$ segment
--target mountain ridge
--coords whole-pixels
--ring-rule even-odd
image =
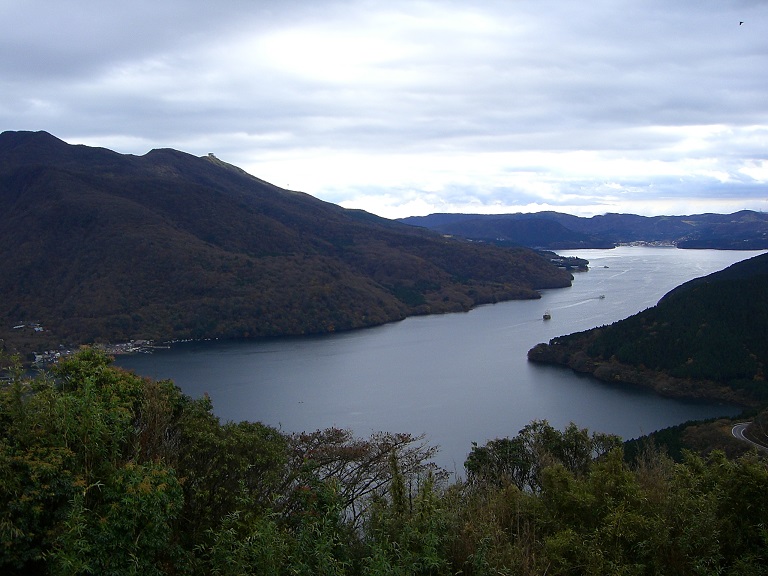
[[[346,330],[399,320],[409,315],[463,311],[476,305],[514,298],[537,298],[539,289],[569,286],[572,277],[529,249],[514,250],[474,245],[355,210],[348,210],[301,192],[283,190],[211,155],[199,157],[171,149],[155,149],[142,156],[125,155],[102,148],[68,144],[47,133],[3,132],[0,136],[0,273],[0,337],[8,349],[28,352],[59,343],[145,339],[284,336]],[[40,327],[39,331],[13,329],[21,323]]]
[[[709,213],[679,216],[646,216],[611,213],[585,218],[552,211],[493,215],[479,214],[432,214],[427,216],[402,218],[401,222],[479,241],[503,245],[518,245],[551,250],[590,248],[609,248],[619,245],[639,242],[673,244],[680,248],[696,249],[701,248],[749,250],[768,248],[768,214],[745,210],[726,215]],[[541,235],[542,227],[549,227],[549,236]]]

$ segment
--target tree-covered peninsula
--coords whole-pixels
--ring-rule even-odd
[[[86,350],[31,380],[16,362],[5,364],[7,378],[0,386],[0,573],[11,575],[308,575],[582,575],[631,574],[636,575],[765,574],[768,563],[768,466],[755,451],[733,461],[716,451],[705,457],[689,453],[679,462],[648,445],[628,462],[618,438],[569,426],[561,432],[543,421],[533,421],[515,436],[470,447],[465,477],[451,482],[429,462],[434,450],[423,439],[401,434],[378,434],[362,439],[336,428],[292,435],[258,423],[219,422],[208,398],[191,399],[169,381],[153,381],[112,367],[106,355]]]
[[[614,324],[555,338],[530,350],[528,356],[531,361],[560,364],[610,383],[648,387],[663,395],[724,401],[758,407],[768,402],[768,385],[765,380],[768,356],[768,253],[735,264],[724,270],[686,283],[670,292],[655,306]]]

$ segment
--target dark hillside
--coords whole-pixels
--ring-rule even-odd
[[[756,278],[768,277],[768,259],[766,255],[762,255],[736,263],[723,270],[711,275],[693,279],[675,288],[665,295],[660,301],[660,303],[683,295],[687,292],[699,286],[721,281],[730,281],[734,282],[745,281],[752,281]],[[752,306],[748,305],[744,307],[748,309]],[[765,300],[765,298],[758,298],[758,300]]]
[[[305,194],[276,187],[210,155],[200,158],[174,150],[154,150],[143,156],[123,155],[104,149],[70,145],[46,133],[7,132],[0,134],[0,337],[8,347],[27,351],[57,344],[107,340],[264,336],[315,333],[356,328],[400,319],[408,315],[466,310],[477,304],[507,299],[537,297],[536,288],[569,286],[571,278],[531,251],[472,245],[354,210],[346,210]]]
[[[530,360],[563,364],[611,382],[628,383],[652,387],[662,394],[687,397],[716,399],[756,405],[768,402],[768,388],[765,377],[768,358],[768,253],[734,265],[727,269],[687,283],[669,293],[656,306],[609,326],[553,339],[548,345],[540,344],[529,352]]]

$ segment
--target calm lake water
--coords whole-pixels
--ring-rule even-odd
[[[480,307],[467,313],[409,318],[400,322],[353,332],[311,337],[260,341],[217,341],[179,344],[152,354],[118,357],[117,364],[143,375],[174,380],[186,394],[197,397],[207,392],[212,398],[215,413],[224,420],[261,421],[289,432],[308,431],[334,426],[351,429],[360,437],[378,431],[425,433],[430,442],[441,447],[436,463],[462,475],[463,463],[473,441],[481,445],[492,438],[512,436],[533,419],[546,419],[558,429],[572,421],[591,430],[613,433],[628,439],[691,419],[738,414],[736,407],[670,400],[642,391],[608,385],[565,369],[528,364],[526,354],[530,348],[553,337],[612,323],[654,305],[665,293],[685,281],[714,272],[762,252],[700,251],[642,247],[622,247],[612,250],[586,250],[561,252],[590,259],[590,271],[576,274],[571,288],[543,291],[541,300],[508,302]],[[544,311],[549,310],[553,319],[542,321]]]

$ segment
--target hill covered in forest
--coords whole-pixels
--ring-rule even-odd
[[[413,315],[467,310],[479,304],[509,299],[538,297],[537,289],[570,286],[571,276],[530,250],[480,246],[321,201],[310,195],[278,188],[212,156],[197,157],[171,149],[156,149],[142,156],[124,155],[106,149],[68,144],[45,132],[3,132],[0,137],[0,337],[7,348],[27,352],[62,343],[79,343],[105,340],[252,337],[319,333],[376,325]]]
[[[531,361],[560,364],[609,382],[649,387],[662,394],[670,396],[713,399],[749,405],[764,405],[768,400],[766,369],[768,365],[768,278],[768,253],[735,264],[724,270],[683,284],[663,297],[656,306],[611,325],[552,339],[548,344],[539,344],[527,354]]]
[[[612,248],[616,245],[639,242],[673,244],[680,248],[745,249],[768,249],[768,214],[746,210],[730,214],[705,214],[685,216],[662,216],[648,217],[636,215],[612,213],[586,218],[550,211],[526,214],[521,213],[496,215],[474,214],[433,214],[421,217],[408,217],[399,221],[435,230],[443,233],[500,245],[519,245],[548,249]]]

